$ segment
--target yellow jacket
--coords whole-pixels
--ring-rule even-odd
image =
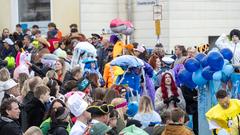
[[[104,81],[106,82],[106,86],[104,87],[110,88],[114,83],[118,75],[120,75],[124,73],[124,72],[120,67],[116,66],[112,66],[111,68],[110,63],[110,62],[106,64],[105,64],[103,76]]]
[[[121,41],[120,41],[116,42],[116,44],[114,45],[113,52],[113,59],[117,57],[118,55],[122,55],[123,53],[124,46],[125,46],[123,42]]]
[[[231,133],[231,129],[233,121],[235,118],[240,112],[240,100],[234,99],[230,99],[230,101],[229,108],[225,109],[224,109],[218,104],[211,108],[206,114],[207,120],[209,121],[213,121],[219,126],[224,129],[225,129],[230,133]]]

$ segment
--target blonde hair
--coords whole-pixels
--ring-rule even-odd
[[[28,128],[24,134],[25,135],[43,135],[43,134],[40,128],[35,126],[30,126],[32,127]]]
[[[48,77],[50,79],[57,79],[57,72],[56,74],[55,70],[50,70],[46,73],[46,77]]]
[[[7,68],[3,68],[1,69],[0,70],[0,81],[6,81],[10,79],[11,78],[10,75],[9,70]]]
[[[30,90],[29,85],[29,79],[28,79],[26,80],[25,80],[21,89],[21,94],[24,98]]]
[[[150,98],[151,97],[146,96],[142,96],[140,99],[138,112],[143,113],[149,113],[153,111],[153,107],[152,102]]]
[[[126,99],[124,98],[114,98],[111,103],[113,106],[116,106],[123,103],[124,102],[126,102]],[[124,120],[124,116],[125,112],[123,112],[123,108],[118,108],[116,109],[115,109],[118,113],[121,119]]]

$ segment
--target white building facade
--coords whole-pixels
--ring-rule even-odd
[[[101,34],[103,31],[108,32],[109,30],[109,24],[112,19],[117,18],[124,20],[131,20],[133,23],[136,30],[132,36],[132,40],[144,44],[146,47],[151,48],[156,44],[157,39],[155,33],[155,24],[153,20],[153,6],[156,2],[162,5],[162,11],[161,30],[160,41],[165,47],[166,51],[171,52],[171,51],[175,45],[180,44],[187,46],[195,46],[200,44],[209,42],[209,36],[218,36],[224,33],[229,34],[230,30],[235,28],[240,29],[240,0],[157,0],[159,1],[151,0],[103,0],[99,1],[95,0],[38,0],[41,1],[50,1],[50,20],[45,22],[55,22],[60,30],[66,35],[69,31],[68,26],[72,23],[78,24],[80,32],[90,36],[91,33],[97,33]],[[0,0],[0,4],[5,6],[0,9],[0,29],[7,27],[13,31],[16,23],[20,23],[18,11],[21,0]],[[29,24],[38,23],[42,23],[40,22],[29,22]]]

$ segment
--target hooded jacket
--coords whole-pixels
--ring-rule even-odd
[[[189,129],[183,125],[181,124],[169,124],[168,126],[167,124],[164,130],[161,135],[194,135],[194,133]]]

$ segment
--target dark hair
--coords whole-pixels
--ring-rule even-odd
[[[18,27],[22,28],[21,24],[16,24],[16,27]]]
[[[182,109],[178,108],[176,108],[171,111],[172,121],[175,122],[179,122],[180,118],[181,118],[185,117],[185,113]]]
[[[48,24],[48,27],[52,27],[56,28],[56,24],[52,22]]]
[[[236,35],[239,39],[240,37],[240,31],[237,29],[233,29],[232,31],[231,29],[230,36],[231,40],[233,36]]]
[[[65,103],[61,100],[59,99],[55,99],[51,104],[49,109],[45,117],[45,119],[46,119],[51,116],[51,115],[55,110],[56,112],[56,108],[53,108],[53,106],[56,102],[60,102],[58,103],[62,104],[63,107],[66,107]]]
[[[187,56],[187,51],[184,45],[176,45],[175,48],[179,48],[182,52],[182,56]]]
[[[52,115],[50,116],[52,121],[51,124],[54,123],[60,123],[64,120],[61,118],[62,119],[57,118],[60,117],[65,114],[63,113],[66,113],[67,109],[68,108],[63,107],[59,107],[59,108],[52,110],[54,111],[50,114]]]
[[[47,85],[50,90],[50,96],[52,96],[56,97],[57,91],[58,89],[56,87],[58,84],[56,80],[50,79],[47,84]]]
[[[69,31],[72,33],[78,32],[78,29],[74,28],[73,28]]]
[[[39,26],[37,25],[33,25],[32,28],[36,28],[39,29]]]
[[[77,24],[72,24],[68,27],[72,28],[73,27],[77,28],[78,27]]]
[[[0,107],[0,112],[2,116],[8,116],[7,110],[11,110],[12,108],[12,103],[17,103],[18,105],[18,101],[14,98],[6,98],[8,99],[4,99]]]
[[[114,110],[112,110],[109,115],[109,118],[113,118],[114,117],[118,118],[119,116],[118,111]]]
[[[218,99],[222,99],[228,96],[227,92],[225,91],[227,90],[222,90],[222,89],[218,91],[217,90],[216,97]]]
[[[64,85],[65,94],[66,93],[72,91],[72,89],[76,88],[77,86],[77,81],[74,80],[71,80],[67,81]]]
[[[157,47],[163,47],[162,43],[158,43],[154,46]]]

